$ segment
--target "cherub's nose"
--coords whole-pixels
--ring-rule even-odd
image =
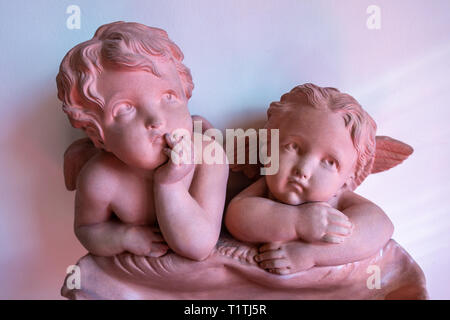
[[[155,120],[151,119],[152,120],[147,120],[146,124],[146,128],[149,129],[160,129],[158,128],[162,127],[163,122],[159,120]]]
[[[164,114],[159,105],[152,96],[148,96],[150,97],[146,97],[145,102],[142,103],[140,110],[143,117],[144,123],[146,129],[157,129],[164,126]]]
[[[307,173],[303,170],[299,168],[295,168],[295,173],[294,173],[296,176],[302,178],[300,179],[308,180],[309,178],[309,174]]]
[[[312,165],[313,165],[310,161],[300,160],[294,168],[294,175],[304,180],[308,180],[311,176],[312,172]]]
[[[157,129],[163,126],[164,122],[164,121],[161,115],[156,112],[152,110],[147,112],[145,118],[145,127],[148,129]]]
[[[162,125],[162,121],[158,120],[149,119],[151,120],[147,120],[146,124],[146,128],[149,129],[157,129],[161,127]]]

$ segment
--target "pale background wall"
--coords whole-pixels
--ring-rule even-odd
[[[396,227],[394,238],[409,251],[425,271],[431,298],[450,299],[450,282],[447,272],[450,268],[450,179],[449,158],[450,116],[449,106],[450,42],[450,1],[398,1],[376,0],[316,1],[298,0],[266,1],[246,0],[212,1],[208,0],[132,1],[20,1],[0,1],[0,84],[0,178],[0,298],[59,298],[59,291],[67,266],[74,263],[85,251],[75,239],[72,229],[74,194],[65,190],[62,175],[62,154],[69,143],[79,135],[69,124],[56,97],[55,77],[62,57],[74,45],[91,37],[99,25],[118,20],[135,21],[165,29],[184,52],[186,65],[191,68],[196,87],[190,105],[192,113],[202,114],[221,129],[237,127],[263,118],[268,104],[297,84],[309,82],[336,87],[355,96],[378,123],[380,134],[391,136],[411,144],[415,149],[414,155],[402,165],[388,172],[369,177],[358,191],[381,206],[392,219]],[[81,8],[81,30],[69,30],[66,26],[66,8],[73,3]],[[368,30],[366,8],[373,3],[381,8],[381,30]]]

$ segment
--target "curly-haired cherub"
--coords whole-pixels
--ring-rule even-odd
[[[69,147],[65,154],[65,178],[68,189],[76,189],[75,218],[75,234],[86,249],[94,255],[111,256],[127,251],[137,255],[162,256],[169,248],[182,256],[196,260],[205,259],[211,252],[219,238],[228,174],[228,165],[223,151],[223,163],[193,163],[189,161],[175,161],[170,155],[178,154],[178,159],[183,159],[183,148],[177,148],[187,136],[176,136],[175,132],[181,129],[193,136],[193,120],[187,107],[193,88],[190,70],[182,63],[183,55],[178,46],[171,41],[165,31],[136,23],[115,22],[100,27],[91,40],[79,44],[69,51],[62,61],[57,79],[58,95],[73,127],[84,129],[89,138],[77,141]],[[202,146],[217,142],[202,140]],[[220,146],[215,146],[216,153],[224,150]]]
[[[239,194],[230,202],[225,215],[226,226],[233,236],[241,241],[260,243],[259,252],[254,258],[261,268],[277,274],[287,274],[305,270],[315,266],[338,265],[356,261],[369,257],[383,247],[392,236],[394,225],[380,208],[368,200],[352,192],[369,174],[386,170],[400,163],[413,152],[411,147],[399,141],[386,137],[376,137],[376,124],[354,98],[333,88],[321,87],[311,84],[305,84],[297,87],[282,96],[280,102],[273,102],[268,110],[267,130],[279,129],[279,170],[276,174],[263,176]],[[244,167],[248,174],[253,167]]]

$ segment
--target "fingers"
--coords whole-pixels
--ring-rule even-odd
[[[352,229],[350,229],[331,225],[333,226],[329,226],[328,231],[328,233],[323,236],[322,241],[328,242],[331,243],[341,243],[345,241],[351,234],[352,233]]]
[[[165,139],[170,149],[171,149],[185,137],[183,136],[179,136],[175,133],[171,135],[172,134],[166,133],[165,132],[164,137]]]
[[[292,271],[290,267],[286,267],[288,268],[278,268],[268,269],[267,271],[274,274],[282,275],[286,275],[291,273]]]
[[[292,273],[291,264],[290,260],[286,256],[285,250],[283,250],[281,242],[275,242],[273,243],[267,243],[263,245],[259,248],[259,254],[255,255],[254,259],[258,264],[259,267],[271,273],[280,275],[284,275]]]
[[[170,135],[167,132],[164,136],[168,144],[168,148],[163,148],[163,153],[168,156],[171,160],[171,162],[177,165],[184,164],[188,164],[192,163],[193,154],[192,149],[192,145],[190,141],[185,139],[187,138],[184,136],[177,137],[177,134]]]
[[[259,266],[263,269],[273,269],[288,268],[289,266],[290,265],[288,260],[286,259],[274,259],[272,260],[266,260],[259,263]]]
[[[173,149],[167,148],[163,148],[163,153],[169,157],[171,161],[170,162],[176,165],[180,165],[181,164],[186,163],[186,161],[183,156],[184,154],[183,149],[177,144]]]
[[[147,255],[147,256],[152,257],[159,257],[163,255],[168,252],[169,247],[165,244],[161,243],[155,243],[157,242],[153,243],[152,242],[151,250]]]
[[[352,222],[347,218],[345,219],[341,217],[335,216],[337,215],[330,214],[328,218],[331,223],[337,226],[340,226],[349,229],[351,229],[353,226]]]
[[[326,242],[338,244],[343,242],[346,238],[350,236],[352,232],[352,225],[350,222],[350,226],[344,226],[336,224],[332,224],[328,226],[326,235],[321,239]]]
[[[168,156],[175,162],[174,160],[176,160],[173,158],[180,156],[180,152],[182,152],[182,148],[179,146],[179,142],[183,139],[183,136],[179,137],[175,134],[172,135],[168,133],[164,134],[164,136],[167,143],[168,147],[163,149],[163,152]]]
[[[335,219],[337,221],[342,221],[346,222],[350,220],[349,219],[345,214],[338,210],[334,208],[330,207],[326,209],[330,217],[331,218]]]
[[[337,244],[344,242],[345,238],[341,236],[334,235],[328,234],[327,234],[321,239],[325,242],[327,242]]]
[[[259,251],[260,253],[272,250],[279,250],[281,247],[282,242],[274,242],[270,243],[267,243],[263,245],[259,248]]]
[[[255,256],[255,261],[257,262],[261,262],[265,260],[278,259],[285,258],[284,252],[280,250],[275,250],[277,251],[267,251],[259,254]]]
[[[168,148],[163,148],[163,153],[167,156],[168,156],[171,161],[169,162],[177,165],[180,164],[180,155],[172,149]]]
[[[343,242],[346,238],[350,236],[354,227],[352,223],[348,218],[348,217],[338,210],[329,207],[329,216],[328,216],[330,224],[328,225],[326,233],[322,240],[326,242],[338,244]]]
[[[169,133],[165,133],[164,136],[165,139],[167,144],[170,149],[174,147],[175,144],[170,134]]]
[[[354,227],[353,223],[349,219],[347,216],[340,211],[333,208],[329,208],[328,211],[329,213],[328,218],[330,223],[327,229],[327,234],[332,234],[332,236],[342,236],[346,237],[350,236]],[[335,242],[335,237],[327,239],[329,240],[334,239],[330,242]]]
[[[327,214],[328,218],[328,220],[334,224],[336,224],[347,228],[351,228],[353,225],[349,219],[345,214],[338,210],[332,207],[327,203],[323,202],[319,202],[318,205],[326,207]]]
[[[276,242],[274,243],[269,243],[262,245],[259,249],[259,254],[255,255],[255,260],[258,264],[260,268],[264,269],[272,273],[279,274],[283,274],[288,273],[289,262],[286,258],[283,250],[281,250],[281,243]]]
[[[345,227],[337,225],[329,225],[327,229],[327,234],[333,234],[347,237],[348,236],[350,235],[352,231],[351,227]]]

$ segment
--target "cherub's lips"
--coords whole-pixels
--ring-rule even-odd
[[[150,142],[153,143],[158,142],[158,141],[163,139],[163,133],[159,131],[152,131],[150,134]]]
[[[303,191],[301,190],[305,189],[305,186],[298,178],[294,177],[290,177],[288,180],[288,183],[293,186],[299,191]]]

